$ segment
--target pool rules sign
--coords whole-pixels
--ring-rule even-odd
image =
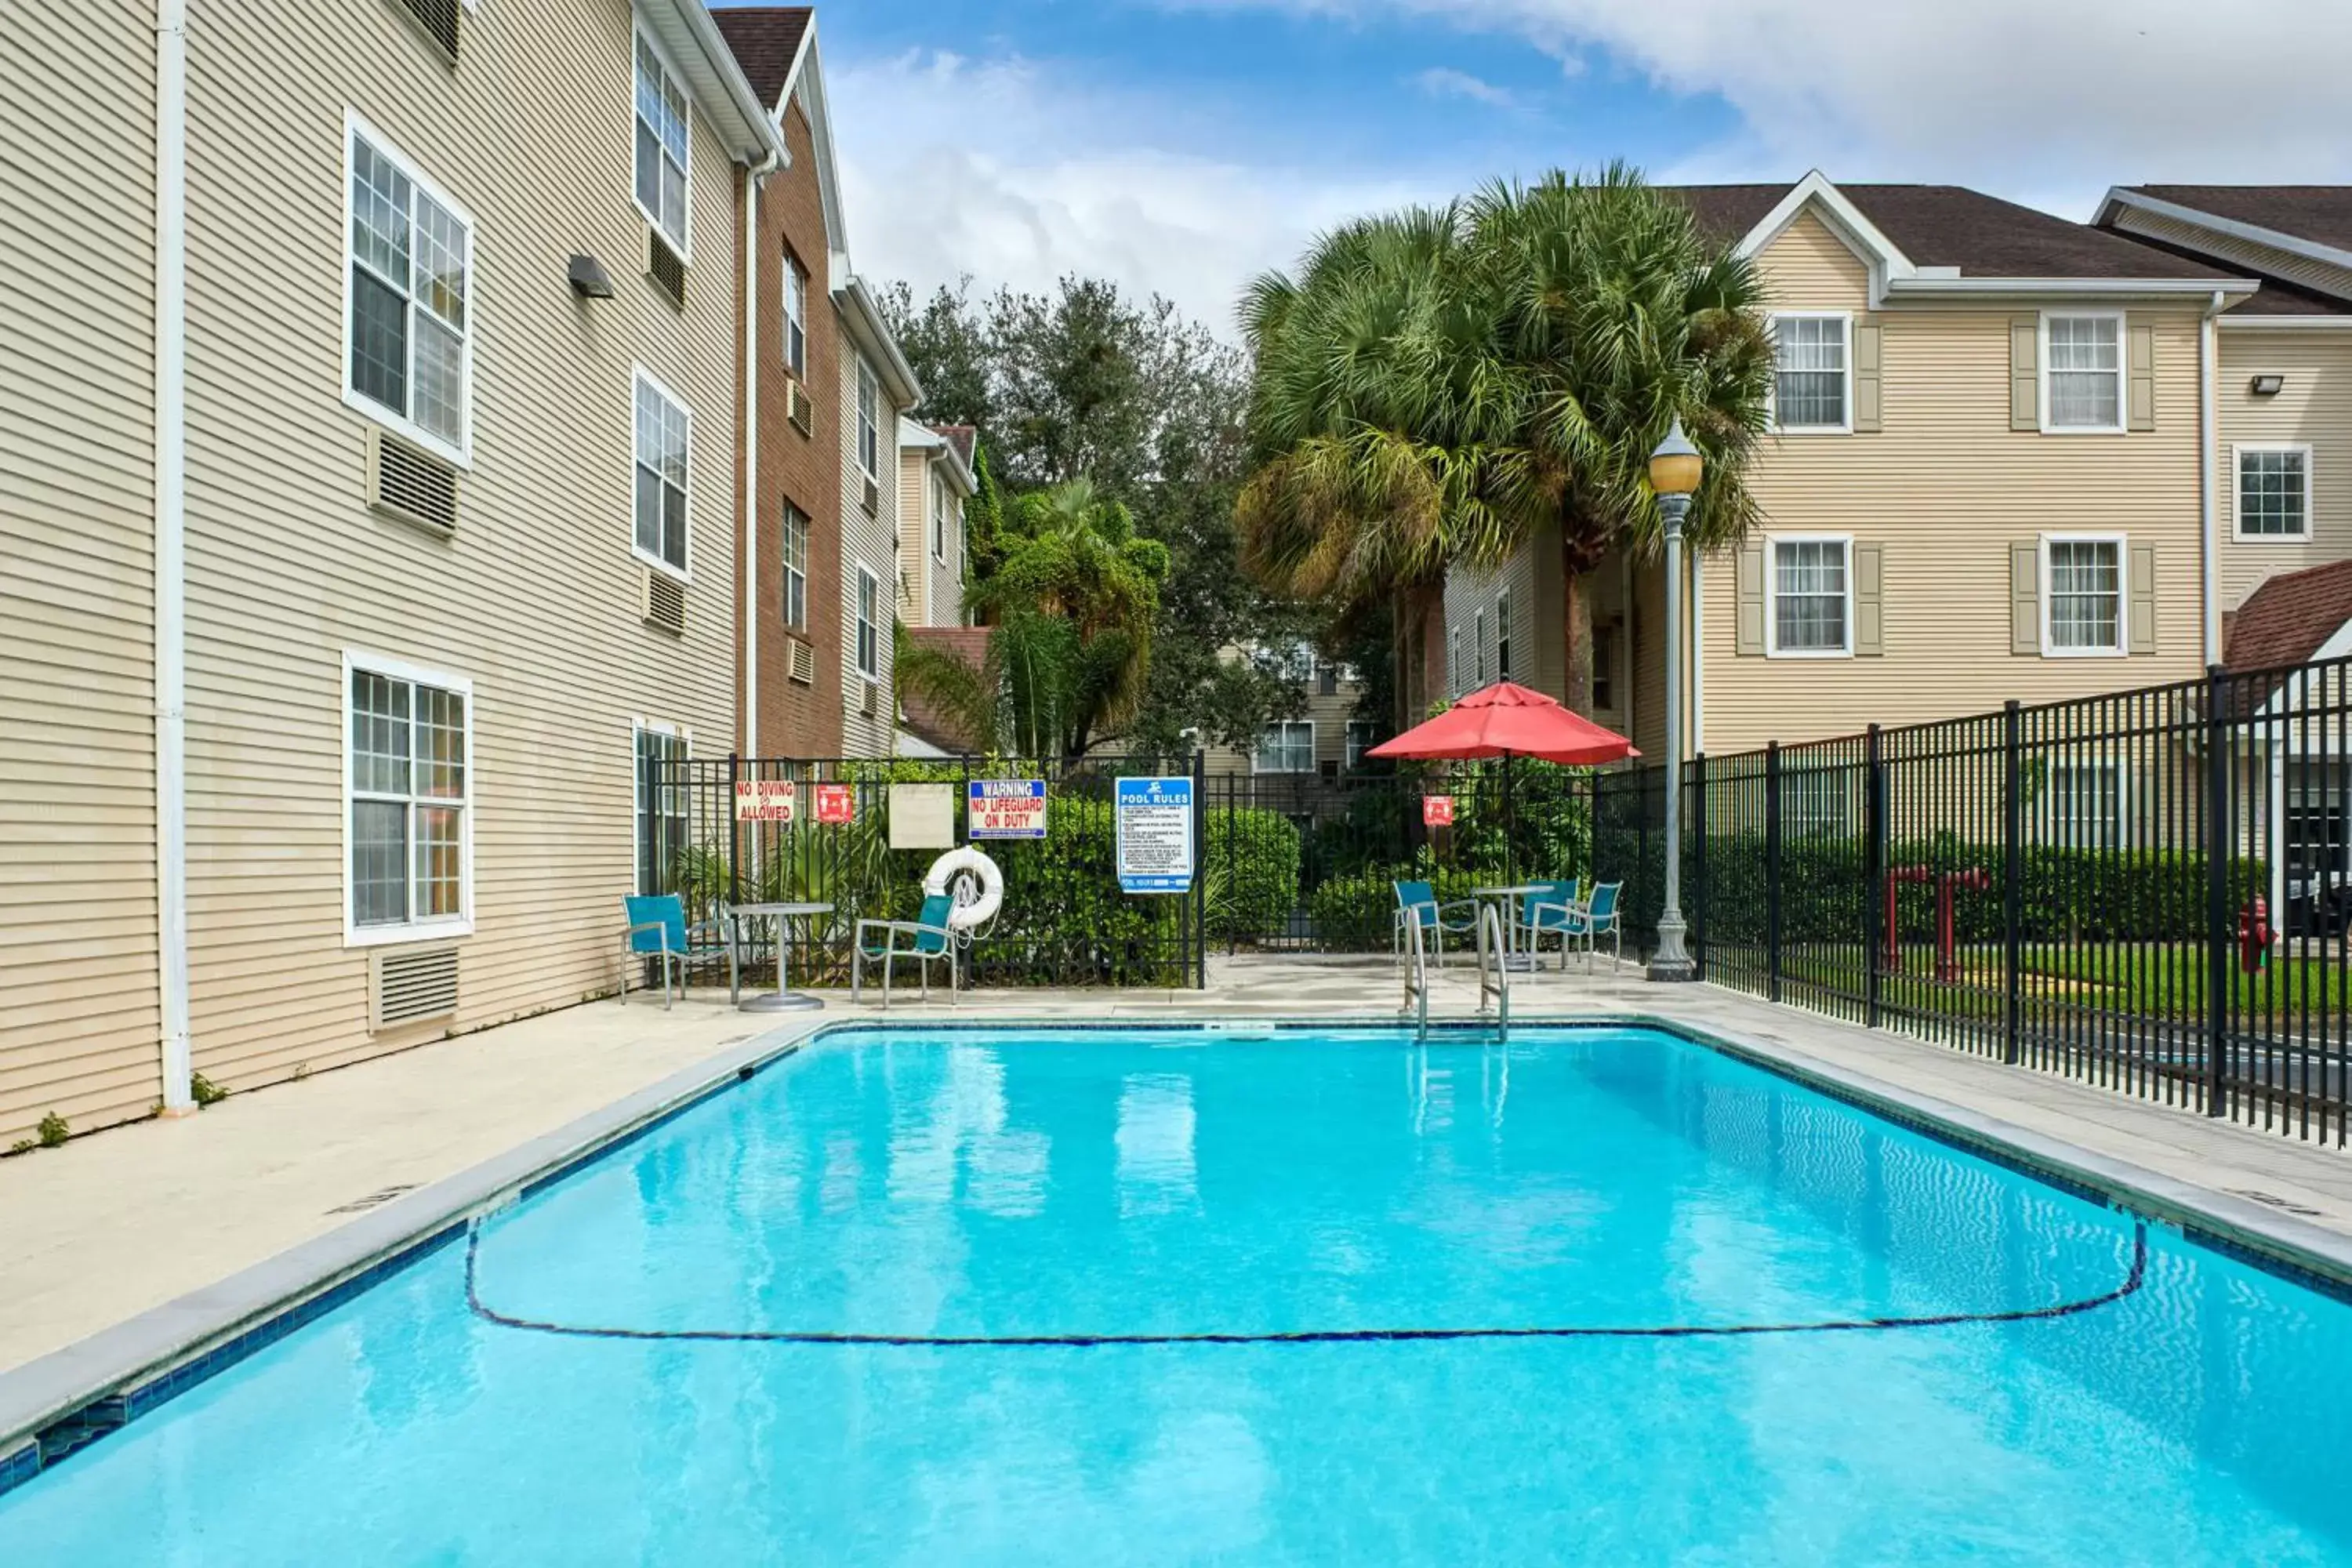
[[[1116,781],[1115,811],[1117,870],[1123,891],[1129,894],[1178,894],[1190,890],[1195,871],[1194,780],[1189,777],[1120,778]]]

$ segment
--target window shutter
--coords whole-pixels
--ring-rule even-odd
[[[1853,401],[1852,428],[1858,433],[1878,433],[1882,428],[1882,328],[1874,323],[1857,323],[1853,330]]]
[[[2155,553],[2153,546],[2138,545],[2129,549],[2129,595],[2126,651],[2133,654],[2151,654],[2156,651]]]
[[[1883,544],[1855,544],[1853,548],[1853,608],[1854,615],[1853,652],[1858,657],[1883,657]]]
[[[1761,543],[1742,545],[1736,553],[1735,567],[1737,605],[1736,608],[1735,649],[1737,656],[1762,656],[1765,650],[1765,631],[1764,551]]]
[[[2127,428],[2132,431],[2152,431],[2156,428],[2153,328],[2146,325],[2130,325],[2127,331]]]
[[[2012,654],[2036,656],[2042,652],[2040,585],[2039,582],[2040,547],[2038,542],[2015,542],[2011,544],[2011,595],[2012,620]]]
[[[2013,430],[2038,431],[2040,427],[2038,370],[2039,321],[2034,317],[2013,317],[2011,321],[2011,426]]]

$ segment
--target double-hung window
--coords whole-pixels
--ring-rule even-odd
[[[2124,403],[2123,317],[2117,312],[2046,316],[2043,320],[2046,428],[2058,431],[2121,432]]]
[[[635,197],[641,211],[682,257],[688,248],[688,180],[690,163],[690,110],[684,86],[646,37],[640,33],[635,39]]]
[[[2310,528],[2311,447],[2299,445],[2247,445],[2236,448],[2238,479],[2237,537],[2243,540],[2300,540],[2308,537]]]
[[[861,563],[857,569],[856,634],[855,650],[857,672],[866,680],[878,680],[880,677],[879,580],[873,571]]]
[[[783,577],[782,589],[782,614],[785,626],[794,629],[806,629],[807,616],[810,524],[809,517],[787,500],[783,507],[782,532]]]
[[[1616,635],[1613,628],[1597,627],[1591,633],[1591,697],[1593,709],[1601,711],[1615,711],[1613,681],[1613,649]]]
[[[870,366],[861,358],[859,362],[856,395],[857,436],[857,457],[861,469],[867,478],[879,479],[879,407],[880,398],[878,383]]]
[[[1498,679],[1509,680],[1512,677],[1511,647],[1511,600],[1509,592],[1506,590],[1497,596],[1496,611],[1496,668]]]
[[[688,793],[680,766],[690,755],[689,739],[672,729],[639,725],[635,731],[636,792],[636,889],[642,895],[677,890],[688,838]]]
[[[1255,760],[1255,771],[1263,773],[1307,773],[1315,771],[1314,728],[1312,721],[1277,721],[1264,727]]]
[[[1351,720],[1347,722],[1345,736],[1345,766],[1351,771],[1361,766],[1367,753],[1374,743],[1375,726],[1371,721]]]
[[[471,219],[354,116],[348,124],[347,328],[346,399],[454,460],[464,461],[467,448],[470,358],[469,300]]]
[[[2043,542],[2045,593],[2045,652],[2056,655],[2097,655],[2123,653],[2124,616],[2122,570],[2123,541],[2111,537],[2049,537]]]
[[[950,495],[945,479],[935,473],[930,483],[931,510],[930,525],[930,547],[933,559],[943,565],[948,560],[948,518],[950,503]]]
[[[1851,318],[1844,315],[1783,314],[1771,319],[1777,366],[1773,395],[1773,423],[1781,431],[1845,431],[1850,429]]]
[[[346,659],[349,839],[348,930],[360,942],[396,940],[404,935],[460,934],[469,927],[469,683],[388,662]]]
[[[1463,658],[1461,629],[1458,625],[1450,632],[1449,664],[1449,683],[1455,697],[1462,695],[1466,670]]]
[[[806,381],[806,327],[808,273],[789,251],[783,257],[784,363],[793,379]]]
[[[1483,688],[1486,682],[1487,618],[1484,608],[1474,612],[1473,647],[1473,688]]]
[[[682,577],[688,574],[688,512],[690,415],[686,406],[646,373],[639,369],[635,379],[635,495],[634,549],[640,557]]]
[[[1792,656],[1833,656],[1852,653],[1852,582],[1849,542],[1843,538],[1783,538],[1772,540],[1771,612],[1768,621],[1772,632],[1771,654]]]

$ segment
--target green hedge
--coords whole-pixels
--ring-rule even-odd
[[[1301,836],[1297,826],[1280,814],[1267,809],[1209,810],[1203,870],[1208,881],[1208,927],[1213,941],[1248,940],[1286,931],[1298,904],[1301,860]]]
[[[1391,866],[1325,880],[1309,897],[1309,910],[1318,935],[1328,949],[1349,951],[1389,951],[1394,942],[1395,881],[1409,879],[1431,881],[1442,904],[1472,898],[1472,889],[1487,882],[1487,876],[1469,868]]]

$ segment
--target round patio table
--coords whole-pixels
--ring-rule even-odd
[[[1505,949],[1502,958],[1507,968],[1514,973],[1533,973],[1536,960],[1532,952],[1523,953],[1517,951],[1516,934],[1517,926],[1513,909],[1514,902],[1535,894],[1552,891],[1549,882],[1507,886],[1473,888],[1473,898],[1498,904]]]
[[[792,945],[790,921],[795,919],[807,920],[833,913],[835,906],[829,902],[753,902],[728,906],[724,912],[730,946],[730,1002],[745,1012],[777,1012],[819,1008],[824,1005],[820,997],[789,989],[789,956]],[[737,956],[740,952],[740,921],[746,918],[775,920],[778,932],[776,991],[742,1000],[737,982]]]

